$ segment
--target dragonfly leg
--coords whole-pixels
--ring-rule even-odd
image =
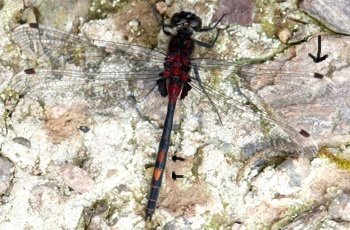
[[[148,4],[149,4],[152,9],[154,16],[155,17],[159,27],[161,24],[159,21],[159,19],[157,15],[159,15],[159,13],[157,12],[155,4],[153,4],[148,0],[146,0]]]
[[[216,36],[212,44],[205,43],[197,40],[195,40],[196,44],[206,48],[210,48],[214,47],[215,44],[217,40],[220,33],[220,29],[218,29]],[[220,21],[228,14],[224,14],[217,22],[213,27],[205,28],[199,30],[196,32],[205,32],[210,31],[216,28],[216,27]]]
[[[193,69],[196,77],[196,79],[200,88],[203,92],[204,94],[207,98],[215,111],[215,112],[217,115],[221,124],[222,124],[221,116],[220,116],[219,112],[211,98],[204,87],[200,78],[197,66],[195,65],[193,65]]]
[[[212,44],[205,43],[197,40],[193,40],[195,41],[197,45],[207,48],[213,48],[217,40],[220,33],[220,30],[218,30],[217,34]]]
[[[222,20],[227,14],[224,14],[217,22],[213,27],[205,28],[199,30],[196,32],[203,32],[210,31],[214,29],[215,29],[219,22],[220,23]]]
[[[168,31],[165,30],[165,28],[172,28],[172,26],[168,24],[165,24],[164,21],[164,17],[163,15],[161,23],[162,27],[162,30],[165,35],[169,36],[173,36],[173,34]]]

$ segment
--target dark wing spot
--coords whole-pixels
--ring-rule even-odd
[[[322,79],[324,76],[324,75],[318,73],[314,73],[314,78]]]
[[[306,131],[302,129],[301,130],[299,133],[303,136],[306,137],[310,137],[310,134]]]
[[[34,28],[39,28],[39,24],[37,23],[29,23],[29,27]]]
[[[35,69],[31,68],[27,69],[26,69],[23,71],[27,74],[35,74],[35,72],[36,74]]]

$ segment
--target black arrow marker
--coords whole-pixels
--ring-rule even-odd
[[[308,53],[308,56],[312,58],[316,64],[317,63],[322,62],[324,60],[328,57],[328,54],[325,55],[321,57],[320,54],[321,56],[321,37],[322,36],[318,35],[318,48],[317,55],[316,57],[310,53]]]
[[[177,160],[180,161],[185,161],[185,158],[179,157],[176,156],[178,155],[174,155],[172,158],[172,159],[175,163]]]
[[[184,178],[184,176],[182,175],[176,175],[176,174],[173,170],[172,175],[172,179],[175,180],[178,178]]]

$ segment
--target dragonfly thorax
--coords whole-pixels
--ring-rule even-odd
[[[190,61],[186,58],[180,55],[171,55],[166,58],[166,60],[164,64],[165,69],[162,73],[161,76],[163,76],[163,78],[168,79],[172,77],[176,77],[180,79],[182,83],[184,83],[188,82],[189,78],[188,73],[190,69],[189,65]]]

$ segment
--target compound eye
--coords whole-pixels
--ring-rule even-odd
[[[181,13],[175,13],[171,18],[171,24],[173,27],[178,25],[182,20],[181,17],[182,19]]]
[[[201,25],[202,23],[200,18],[196,16],[192,17],[192,18],[188,20],[189,25],[196,31],[199,31],[197,30],[201,29]]]
[[[194,14],[190,12],[181,11],[180,13],[175,13],[171,18],[171,26],[174,27],[181,25],[188,24],[193,30],[197,31],[202,28],[201,27],[202,24],[201,19]]]

